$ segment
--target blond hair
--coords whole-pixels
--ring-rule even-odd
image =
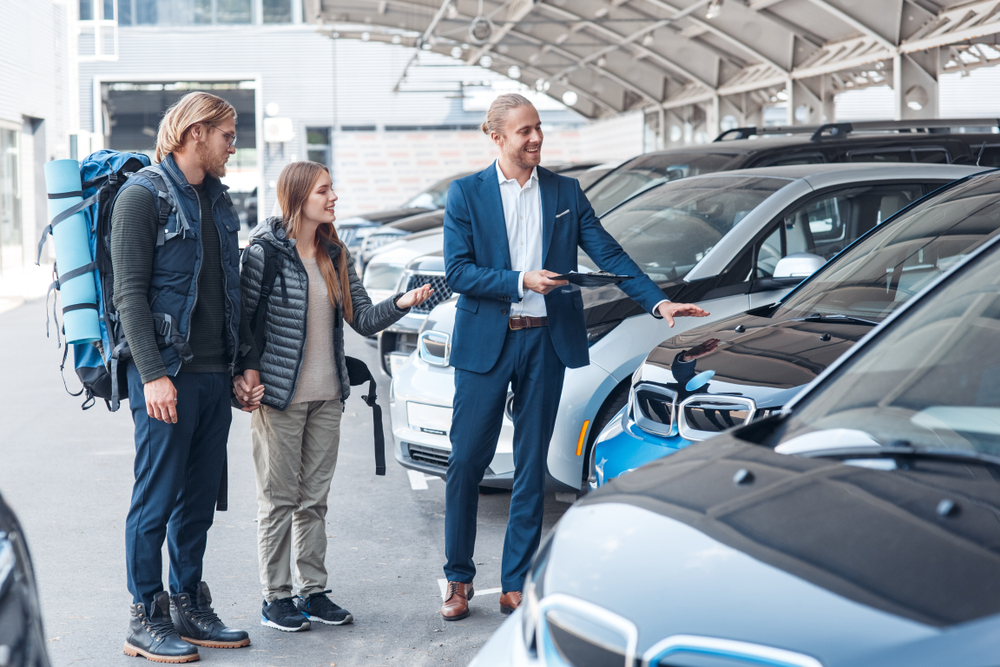
[[[502,135],[507,115],[510,110],[524,106],[532,106],[532,103],[525,97],[516,93],[507,93],[499,96],[492,102],[487,113],[487,117],[481,126],[482,131],[488,136],[495,132]]]
[[[158,130],[156,142],[156,161],[160,162],[169,155],[182,147],[187,131],[193,126],[200,123],[215,126],[231,118],[235,121],[237,116],[235,109],[230,103],[219,97],[206,92],[197,91],[187,94],[168,109],[161,121]]]
[[[347,265],[348,252],[332,224],[322,224],[316,230],[314,240],[316,252],[315,259],[326,284],[329,299],[334,306],[342,305],[344,319],[351,324],[353,320],[353,305],[350,289]],[[301,227],[302,210],[318,179],[324,173],[329,173],[325,165],[308,161],[300,161],[287,164],[280,173],[277,183],[277,199],[283,215],[282,224],[288,237],[297,238]],[[331,248],[338,248],[336,267],[329,253]]]

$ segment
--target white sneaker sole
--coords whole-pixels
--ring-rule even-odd
[[[309,621],[304,622],[300,627],[290,627],[282,626],[274,622],[262,617],[261,622],[262,625],[276,629],[285,632],[296,632],[309,630],[311,628]]]
[[[336,621],[329,621],[317,616],[306,615],[306,617],[309,621],[313,621],[328,625],[338,626],[352,623],[354,619],[352,615],[348,614],[344,620],[335,622]]]

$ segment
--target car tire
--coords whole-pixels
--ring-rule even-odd
[[[591,453],[598,435],[627,402],[631,383],[631,377],[615,387],[599,410],[591,426],[584,458],[585,463],[582,473],[581,488],[585,494],[590,488],[588,481],[591,473],[590,466]]]

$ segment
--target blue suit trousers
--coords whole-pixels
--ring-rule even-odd
[[[131,503],[126,522],[126,563],[128,588],[133,596],[133,603],[142,603],[149,609],[156,594],[162,590],[162,544],[167,538],[171,594],[186,592],[196,597],[202,576],[202,562],[220,488],[232,415],[230,381],[227,373],[181,373],[171,379],[177,391],[177,424],[166,424],[147,415],[141,378],[134,364],[129,362],[128,371],[130,405],[134,420],[136,453],[134,465],[135,479]]]
[[[478,506],[478,487],[495,453],[502,422],[508,384],[512,385],[514,431],[513,452],[515,469],[507,529],[503,549],[501,585],[504,592],[522,590],[527,571],[541,538],[548,449],[554,427],[565,369],[554,348],[547,327],[514,331],[508,330],[499,359],[489,371],[482,373],[456,369],[450,453],[446,484],[445,540],[447,562],[444,569],[448,581],[471,583],[477,571],[473,562]]]

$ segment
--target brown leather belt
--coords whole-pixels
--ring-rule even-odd
[[[547,317],[509,317],[509,330],[517,330],[547,326]]]

